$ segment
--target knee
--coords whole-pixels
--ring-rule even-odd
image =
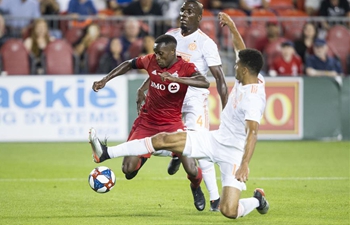
[[[238,212],[237,208],[226,206],[224,205],[220,205],[220,212],[226,217],[230,219],[237,219],[238,217]]]
[[[123,164],[122,167],[122,171],[124,174],[128,174],[133,172],[133,171],[130,166],[131,165],[125,164]]]
[[[122,172],[125,174],[129,174],[133,172],[134,172],[135,169],[137,164],[136,164],[131,161],[125,161],[127,162],[123,162],[122,167]]]

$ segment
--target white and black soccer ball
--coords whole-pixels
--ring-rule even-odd
[[[88,181],[91,188],[96,192],[100,193],[104,193],[108,192],[114,187],[116,180],[116,179],[115,175],[111,169],[105,166],[99,166],[92,170],[89,176]]]

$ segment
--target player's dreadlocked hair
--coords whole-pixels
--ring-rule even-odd
[[[187,0],[184,2],[192,2],[197,4],[199,8],[198,7],[199,11],[199,15],[202,15],[203,11],[203,4],[201,3],[197,0]]]
[[[249,69],[252,74],[258,75],[263,65],[264,61],[261,52],[255,49],[251,49],[247,48],[249,49],[244,49],[240,51],[239,50],[238,56],[241,64]]]
[[[175,46],[177,45],[177,41],[176,40],[173,36],[164,34],[165,35],[160,35],[157,39],[156,37],[155,43],[160,44],[158,43],[163,43],[167,45],[170,44],[174,44]]]

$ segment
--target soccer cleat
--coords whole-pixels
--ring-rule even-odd
[[[200,186],[197,188],[192,188],[191,184],[190,186],[193,196],[194,200],[194,204],[197,210],[199,211],[203,211],[205,208],[205,198]]]
[[[211,200],[210,203],[210,211],[212,211],[217,212],[221,210],[219,208],[220,204],[220,198],[219,198],[215,200]]]
[[[168,174],[170,175],[174,175],[179,169],[181,162],[180,158],[174,155],[168,166]]]
[[[141,157],[141,164],[139,168],[139,169],[136,170],[128,174],[125,174],[125,178],[129,180],[133,179],[138,173],[138,172],[147,160],[148,158]]]
[[[266,214],[268,212],[269,208],[269,204],[267,200],[265,199],[265,195],[264,190],[260,188],[256,188],[254,192],[253,198],[254,196],[259,202],[259,207],[256,208],[259,213],[262,214]]]
[[[101,142],[96,135],[96,132],[94,128],[90,128],[89,135],[89,142],[91,146],[92,150],[92,154],[94,162],[99,163],[100,163],[110,158],[107,152],[107,148],[106,144],[101,143]]]

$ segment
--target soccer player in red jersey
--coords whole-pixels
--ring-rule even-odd
[[[180,129],[185,129],[182,120],[181,107],[183,103],[188,86],[203,88],[209,88],[209,81],[199,72],[193,63],[189,63],[185,61],[180,57],[176,55],[176,48],[177,42],[175,38],[170,35],[161,35],[155,40],[154,51],[155,53],[125,61],[115,68],[109,74],[99,81],[94,82],[92,89],[97,91],[105,86],[108,81],[133,69],[145,69],[149,74],[150,82],[145,103],[142,107],[134,123],[127,141],[143,138],[154,135],[160,132],[174,132]],[[202,173],[200,168],[196,166],[195,160],[191,158],[186,158],[183,162],[184,167],[195,193],[195,207],[199,210],[203,210],[205,203],[204,195],[201,190],[200,185],[202,178]],[[131,179],[135,177],[140,169],[150,156],[150,154],[139,156],[130,156],[124,157],[122,169],[127,179]],[[94,157],[95,162],[100,163],[102,158]],[[105,157],[110,158],[107,154]]]
[[[222,108],[224,108],[228,99],[227,87],[220,57],[217,45],[212,39],[201,30],[199,26],[202,20],[203,6],[198,0],[185,0],[179,11],[179,28],[169,30],[166,34],[174,36],[177,41],[176,51],[178,55],[182,56],[184,60],[194,63],[203,76],[207,76],[209,70],[215,79],[217,91],[220,96]],[[186,130],[209,130],[209,90],[201,88],[189,87],[182,107],[182,115]],[[203,180],[209,193],[210,207],[210,211],[219,211],[220,196],[217,184],[215,168],[214,163],[204,159],[198,159],[198,165],[202,170]],[[178,171],[183,157],[177,154],[172,154],[172,159],[169,164],[168,169],[168,174],[173,175]],[[138,90],[137,108],[139,108],[145,99],[145,92],[150,85],[146,80]],[[195,196],[192,188],[192,194]]]

